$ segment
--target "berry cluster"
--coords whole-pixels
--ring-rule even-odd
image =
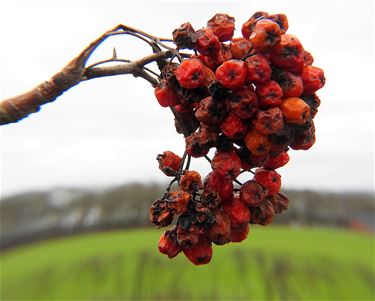
[[[177,131],[185,135],[186,151],[182,158],[169,150],[158,156],[159,168],[164,174],[173,178],[164,196],[153,203],[150,210],[150,219],[158,227],[169,226],[175,218],[176,223],[161,236],[158,245],[160,252],[172,258],[182,251],[190,261],[198,265],[210,262],[212,255],[212,242],[218,245],[243,241],[249,233],[249,224],[269,225],[274,216],[286,210],[289,202],[288,198],[280,192],[281,176],[276,170],[289,162],[288,149],[307,150],[315,143],[315,129],[313,119],[320,104],[319,97],[314,93],[325,84],[323,69],[312,66],[313,56],[305,50],[297,37],[287,33],[288,21],[284,14],[269,14],[265,12],[256,12],[242,27],[242,37],[234,38],[235,19],[225,14],[217,14],[207,22],[207,27],[195,31],[190,23],[185,23],[173,31],[173,39],[178,51],[185,49],[194,50],[193,54],[178,63],[169,62],[162,71],[160,83],[155,90],[155,96],[162,107],[170,107],[178,118]],[[207,158],[213,170],[203,180],[197,171],[189,170],[190,158]],[[238,181],[237,176],[247,171],[251,176],[244,184]],[[212,159],[207,154],[211,148],[217,149]],[[178,182],[179,190],[171,191],[173,182]],[[181,130],[181,119],[185,129]]]

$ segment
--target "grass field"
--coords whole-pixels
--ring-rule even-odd
[[[271,226],[266,228],[255,227],[246,242],[219,247],[215,245],[213,259],[209,265],[197,267],[190,264],[181,253],[176,259],[170,260],[157,252],[156,243],[161,232],[157,230],[136,230],[99,233],[54,240],[12,250],[3,253],[1,261],[1,300],[371,300],[375,299],[374,284],[374,239],[371,235],[328,229],[292,228]]]

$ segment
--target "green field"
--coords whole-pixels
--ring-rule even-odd
[[[12,250],[3,253],[1,261],[1,300],[371,300],[375,299],[374,284],[374,239],[371,235],[329,229],[293,228],[272,226],[265,228],[255,226],[246,242],[218,247],[214,246],[214,255],[209,265],[196,267],[189,263],[182,254],[172,260],[158,253],[156,245],[161,232],[157,230],[136,230],[99,233],[54,240]]]

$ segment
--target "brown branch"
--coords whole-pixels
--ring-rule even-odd
[[[147,64],[154,61],[158,62],[163,59],[176,55],[176,50],[171,48],[163,43],[158,38],[133,28],[123,25],[119,25],[104,33],[87,47],[75,58],[49,80],[42,83],[26,93],[4,100],[0,104],[0,125],[16,122],[26,117],[31,113],[39,111],[41,106],[47,103],[52,102],[62,94],[74,86],[85,80],[106,76],[110,76],[122,74],[131,74],[137,77],[141,77],[150,82],[154,87],[159,82],[142,67]],[[107,67],[86,68],[85,66],[88,59],[98,46],[110,36],[120,34],[128,34],[140,38],[152,47],[154,54],[130,63]],[[167,51],[161,51],[161,47],[167,49]]]

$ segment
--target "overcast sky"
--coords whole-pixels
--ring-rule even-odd
[[[305,47],[315,58],[315,65],[324,69],[327,81],[325,86],[319,93],[322,103],[315,121],[317,132],[317,143],[308,151],[292,151],[290,164],[280,170],[284,188],[338,190],[374,190],[374,1],[253,1],[189,1],[153,2],[129,1],[0,1],[1,62],[1,100],[26,91],[54,74],[100,34],[120,23],[126,24],[163,37],[170,37],[172,30],[188,20],[196,29],[205,26],[206,21],[219,11],[236,17],[236,36],[240,36],[240,27],[254,12],[260,10],[272,13],[285,13],[289,20],[289,33],[297,35]],[[142,79],[136,79],[131,76],[119,76],[89,81],[72,88],[55,102],[44,106],[41,111],[17,123],[1,127],[1,191],[3,196],[31,189],[35,190],[59,186],[80,186],[96,188],[132,181],[150,181],[163,182],[167,180],[157,168],[156,155],[166,149],[183,154],[184,140],[174,130],[172,113],[158,105],[150,85]],[[109,40],[96,52],[91,61],[110,57],[113,46],[117,47],[118,57],[134,59],[151,52],[146,46],[130,37],[119,36]],[[209,171],[208,163],[201,159],[193,162],[193,167],[205,174]]]

